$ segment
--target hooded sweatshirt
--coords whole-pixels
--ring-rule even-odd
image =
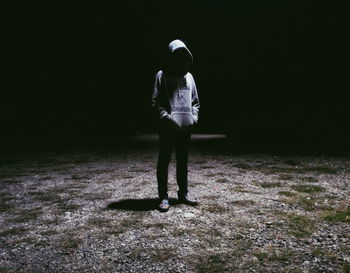
[[[178,40],[173,40],[168,47],[169,55],[165,67],[156,74],[153,94],[152,99],[152,106],[155,111],[157,116],[161,119],[171,119],[178,124],[180,128],[196,124],[198,120],[199,109],[200,105],[196,85],[193,76],[188,70],[193,61],[193,57],[190,51],[182,41]]]

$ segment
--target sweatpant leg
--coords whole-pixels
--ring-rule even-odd
[[[174,135],[173,135],[169,132],[168,131],[161,128],[159,132],[159,150],[157,168],[157,175],[158,191],[158,195],[160,199],[164,199],[168,198],[168,172],[169,164],[174,143]]]
[[[188,192],[188,157],[190,145],[191,135],[189,132],[179,132],[176,136],[175,144],[176,162],[176,173],[177,183],[179,188],[178,193],[178,197],[185,196]]]

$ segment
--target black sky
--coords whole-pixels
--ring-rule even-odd
[[[9,84],[4,85],[1,105],[2,143],[26,143],[31,146],[41,142],[62,143],[94,138],[98,140],[138,132],[156,132],[156,121],[151,112],[150,101],[155,73],[160,69],[167,45],[172,40],[178,38],[186,42],[194,56],[194,64],[191,71],[195,78],[201,102],[200,123],[196,132],[221,132],[241,141],[278,141],[282,143],[290,141],[314,141],[327,142],[349,140],[350,109],[346,97],[346,30],[342,8],[330,3],[324,5],[317,1],[143,1],[135,0],[111,4],[28,4],[11,8],[5,22],[5,41],[9,46],[7,72]]]

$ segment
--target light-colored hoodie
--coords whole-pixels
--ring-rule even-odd
[[[192,74],[188,71],[188,67],[192,64],[193,60],[192,54],[183,42],[179,40],[174,40],[169,45],[169,57],[167,65],[164,69],[159,71],[156,75],[155,80],[154,90],[152,98],[152,104],[153,108],[160,119],[171,119],[177,123],[181,129],[187,126],[196,124],[198,121],[199,109],[200,105],[196,85]],[[182,51],[182,55],[186,57],[189,61],[188,66],[183,66],[181,72],[178,71],[176,66],[177,62],[173,58],[178,58],[176,54],[173,53],[179,50]]]

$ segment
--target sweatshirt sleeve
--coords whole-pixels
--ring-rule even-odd
[[[199,112],[200,104],[197,90],[195,82],[193,76],[192,78],[193,85],[192,94],[192,114],[194,118],[195,123],[199,122],[198,121],[199,116]]]
[[[152,107],[155,113],[160,119],[168,117],[169,115],[168,111],[167,111],[165,106],[163,105],[162,104],[161,96],[165,94],[161,94],[162,87],[161,89],[162,74],[163,73],[159,72],[156,74],[154,88],[152,98]]]

